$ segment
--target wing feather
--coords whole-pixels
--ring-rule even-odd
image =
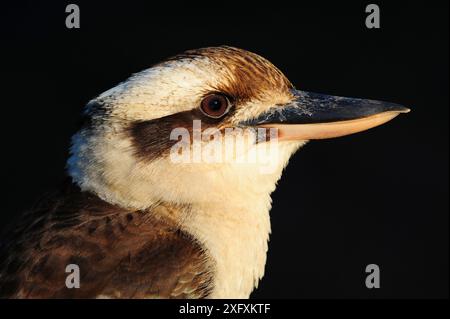
[[[157,218],[159,210],[166,210],[171,208],[161,204],[150,211],[129,211],[107,203],[92,194],[80,191],[72,185],[63,191],[44,198],[17,223],[0,245],[0,297],[7,298],[96,298],[100,297],[117,298],[205,298],[211,293],[213,264],[207,254],[197,242],[168,219]],[[67,264],[77,264],[80,269],[80,288],[67,289],[65,282],[68,275],[65,271]]]

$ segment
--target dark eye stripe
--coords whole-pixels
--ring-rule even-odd
[[[135,155],[142,160],[147,161],[151,161],[159,157],[167,155],[170,149],[177,141],[170,139],[170,134],[173,129],[178,128],[183,128],[187,129],[191,137],[193,136],[193,120],[201,120],[201,125],[202,131],[209,128],[218,127],[218,123],[224,123],[221,119],[204,116],[203,112],[196,108],[196,109],[185,111],[160,118],[144,121],[138,121],[130,123],[127,132],[131,138]]]

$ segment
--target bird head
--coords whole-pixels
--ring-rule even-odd
[[[243,198],[268,198],[291,155],[308,140],[338,137],[362,131],[384,123],[409,109],[392,103],[317,94],[296,90],[282,72],[265,59],[251,52],[231,47],[215,47],[188,51],[138,73],[89,102],[85,108],[86,123],[72,139],[71,156],[68,162],[69,173],[82,190],[91,191],[106,201],[126,207],[144,209],[160,201],[178,204],[188,204],[239,201]]]

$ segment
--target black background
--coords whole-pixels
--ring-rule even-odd
[[[365,27],[365,6],[371,2],[332,2],[247,4],[226,2],[191,3],[182,5],[170,2],[164,9],[149,2],[80,2],[81,29],[66,29],[65,24],[67,2],[41,3],[29,2],[1,3],[1,135],[2,139],[1,176],[2,209],[0,213],[1,227],[26,208],[44,192],[56,186],[63,178],[70,137],[76,130],[83,105],[98,94],[112,87],[133,73],[146,68],[166,57],[193,48],[226,44],[253,51],[267,58],[280,68],[299,89],[345,96],[374,98],[403,104],[411,108],[412,112],[376,129],[343,138],[311,142],[293,157],[273,195],[272,232],[265,276],[252,298],[431,298],[448,297],[448,84],[448,1],[377,1],[381,9],[381,30],[370,30]],[[365,266],[373,262],[381,267],[381,288],[370,290],[365,287]]]

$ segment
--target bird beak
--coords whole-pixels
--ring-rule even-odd
[[[409,109],[397,104],[386,102],[364,99],[340,97],[293,90],[294,99],[290,103],[272,108],[262,114],[256,118],[242,123],[245,125],[268,128],[278,128],[278,140],[300,140],[323,139],[343,136],[363,131],[377,126],[387,122],[401,113],[409,113]]]

